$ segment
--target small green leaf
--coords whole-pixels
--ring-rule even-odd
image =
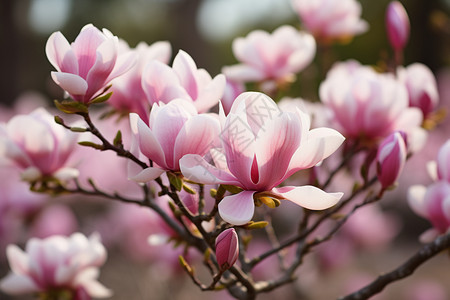
[[[80,141],[82,142],[78,142],[79,145],[89,147],[100,150],[104,150],[104,146],[99,144],[96,144],[92,142],[86,141]]]
[[[97,97],[88,102],[88,104],[97,104],[106,102],[110,98],[113,93],[114,92],[109,92],[109,93]]]
[[[55,116],[54,118],[55,122],[56,123],[60,125],[63,125],[64,127],[65,124],[63,119],[59,116]]]
[[[69,129],[73,132],[86,132],[87,130],[86,128],[78,127],[72,127]]]
[[[117,147],[121,146],[123,145],[122,140],[122,135],[120,130],[118,130],[116,135],[113,141],[113,145]]]
[[[233,194],[235,194],[239,193],[243,191],[243,189],[239,187],[231,185],[222,185],[226,190]]]
[[[192,195],[196,194],[196,192],[193,188],[188,185],[184,183],[182,185],[184,191],[185,191],[190,194],[194,194]]]
[[[210,192],[210,196],[213,198],[215,198],[217,194],[217,190],[215,189],[211,189]]]
[[[191,266],[187,263],[183,256],[180,255],[179,258],[180,265],[190,274],[193,274],[193,270]]]
[[[168,179],[172,186],[174,186],[177,191],[181,191],[182,187],[183,187],[183,183],[182,179],[175,174],[171,172],[167,172]]]
[[[54,103],[58,110],[68,114],[83,113],[88,113],[88,107],[86,104],[79,102],[71,100],[64,100],[62,101],[54,100]]]

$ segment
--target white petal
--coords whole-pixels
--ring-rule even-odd
[[[34,282],[30,277],[23,275],[11,274],[6,277],[0,281],[0,289],[6,293],[13,295],[28,294],[34,292],[40,291],[41,290]]]
[[[144,169],[139,173],[133,177],[129,178],[131,180],[141,183],[145,183],[153,180],[157,178],[165,172],[165,170],[158,168],[153,167],[149,167],[145,169]]]
[[[316,187],[312,186],[302,186],[298,187],[288,186],[287,187],[277,188],[272,189],[272,193],[273,192],[294,203],[308,209],[315,210],[321,210],[326,209],[333,206],[342,198],[343,194],[342,192],[334,193],[328,193]]]
[[[224,197],[218,206],[219,213],[222,219],[231,224],[236,225],[242,225],[248,223],[252,219],[254,212],[255,207],[253,197],[254,191],[244,191],[237,194],[229,196]]]
[[[84,95],[88,89],[88,85],[86,81],[82,78],[80,76],[68,73],[58,72],[51,72],[51,75],[56,84],[57,84],[63,89],[67,92],[72,95]]]
[[[422,217],[427,218],[427,210],[425,202],[425,196],[427,189],[425,186],[421,185],[414,185],[409,188],[408,191],[407,197],[408,203],[411,209],[418,215]]]

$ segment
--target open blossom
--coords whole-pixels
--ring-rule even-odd
[[[386,24],[386,28],[390,44],[397,51],[403,50],[409,38],[410,30],[410,25],[408,16],[406,11],[402,4],[398,1],[391,1],[386,10],[386,16],[385,20]]]
[[[142,80],[142,74],[145,66],[152,60],[157,60],[166,64],[169,62],[171,55],[171,47],[169,42],[160,41],[148,46],[145,42],[140,42],[134,49],[130,49],[128,45],[125,41],[120,40],[122,47],[118,49],[125,53],[129,51],[136,53],[137,62],[132,69],[112,81],[112,89],[113,93],[107,103],[111,105],[117,109],[122,111],[139,113],[137,114],[142,118],[148,118],[148,114],[151,105],[148,101],[141,84]]]
[[[400,175],[404,165],[406,161],[407,153],[405,139],[401,132],[394,132],[384,139],[379,146],[376,159],[377,163],[377,174],[378,178],[383,188],[387,188],[394,184],[397,180]]]
[[[224,220],[232,224],[241,225],[251,220],[255,207],[254,200],[266,196],[289,200],[305,208],[318,210],[327,208],[335,204],[342,197],[342,193],[327,193],[313,186],[303,186],[299,187],[289,186],[275,188],[296,171],[314,166],[333,153],[341,144],[345,140],[343,136],[335,130],[327,128],[317,128],[310,131],[310,120],[308,116],[299,110],[292,112],[281,112],[275,102],[264,94],[255,92],[247,92],[240,95],[234,102],[230,112],[226,118],[222,112],[221,119],[221,136],[223,151],[214,149],[211,153],[216,166],[211,165],[200,155],[186,155],[180,161],[180,168],[185,177],[197,182],[207,184],[223,184],[239,186],[244,191],[225,197],[219,204],[219,213]]]
[[[132,67],[134,63],[133,53],[129,52],[124,55],[118,55],[119,39],[106,29],[102,32],[91,24],[84,26],[74,42],[70,45],[61,32],[55,32],[49,38],[46,45],[46,50],[47,58],[57,71],[51,73],[53,80],[75,100],[80,102],[87,103],[101,93],[111,80],[124,73]]]
[[[234,40],[232,45],[234,56],[242,63],[234,66],[223,67],[223,72],[229,79],[240,82],[257,82],[265,80],[280,80],[289,79],[297,73],[302,70],[313,60],[316,49],[315,39],[309,34],[304,32],[300,32],[292,26],[285,25],[277,29],[271,34],[261,30],[256,30],[252,32],[245,38],[240,37]]]
[[[17,115],[10,119],[8,123],[4,124],[0,124],[0,155],[5,157],[14,163],[23,170],[22,175],[23,180],[33,181],[45,176],[55,177],[62,180],[78,176],[78,171],[67,166],[68,159],[73,150],[78,138],[77,133],[69,132],[64,128],[54,122],[54,118],[44,108],[39,108],[27,115]]]
[[[136,136],[140,151],[158,166],[150,167],[145,169],[131,179],[140,182],[146,182],[154,179],[158,177],[167,170],[176,171],[180,171],[179,161],[185,154],[192,154],[205,155],[214,144],[219,134],[220,128],[218,119],[208,114],[198,114],[192,102],[181,99],[176,99],[166,104],[162,103],[153,105],[150,116],[148,125],[134,113],[130,113],[130,120],[132,131]]]
[[[356,35],[366,32],[368,29],[368,23],[360,18],[362,9],[360,3],[354,0],[292,0],[292,4],[295,11],[299,16],[305,28],[315,36],[320,42],[339,41],[344,41]]]
[[[408,191],[408,201],[411,208],[415,213],[431,222],[434,227],[421,235],[420,239],[424,242],[428,242],[432,240],[440,234],[446,233],[450,227],[450,163],[450,139],[439,149],[437,160],[433,165],[434,167],[428,169],[433,173],[429,175],[435,179],[435,182],[429,186],[417,185],[411,186]]]
[[[102,298],[109,297],[111,292],[98,282],[99,268],[106,260],[106,250],[100,242],[98,235],[92,235],[89,239],[80,233],[75,233],[69,237],[59,236],[54,236],[44,239],[31,238],[27,243],[25,252],[15,245],[9,245],[7,249],[7,256],[12,271],[0,281],[0,290],[13,295],[21,295],[39,292],[49,292],[58,290],[71,292],[73,296],[82,290],[91,297]]]
[[[213,106],[217,105],[224,92],[226,82],[224,74],[220,74],[212,78],[205,69],[198,69],[193,59],[185,52],[180,50],[174,59],[172,67],[169,66],[159,61],[154,60],[148,63],[143,72],[142,77],[142,87],[147,97],[151,104],[161,102],[167,103],[176,98],[181,98],[189,101],[193,103],[199,112],[206,112]]]
[[[327,75],[326,80],[320,85],[320,97],[322,101],[333,113],[333,117],[339,128],[347,138],[362,139],[368,142],[383,138],[395,131],[404,131],[408,136],[408,142],[413,152],[421,146],[423,135],[420,126],[422,122],[422,115],[419,109],[408,107],[408,94],[406,88],[393,75],[378,73],[368,66],[362,66],[358,62],[352,60],[341,62],[334,65]]]
[[[434,109],[435,109],[439,101],[439,96],[435,77],[431,70],[426,66],[420,63],[414,63],[404,68],[399,68],[398,71],[399,80],[405,85],[408,91],[409,99],[409,104],[410,106],[419,108],[422,112],[425,119]]]

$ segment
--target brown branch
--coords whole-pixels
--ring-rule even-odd
[[[339,298],[339,300],[357,300],[366,299],[380,292],[388,285],[394,282],[410,275],[422,264],[442,251],[446,249],[450,248],[450,233],[439,237],[432,242],[423,246],[417,253],[412,256],[404,263],[397,268],[388,273],[381,275],[371,283],[357,291],[344,297]]]

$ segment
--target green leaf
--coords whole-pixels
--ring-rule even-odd
[[[117,147],[121,146],[123,145],[122,140],[122,135],[120,130],[118,130],[116,135],[113,141],[113,145]]]
[[[78,127],[72,127],[69,129],[73,132],[86,132],[87,130],[86,128]]]
[[[59,116],[55,116],[54,118],[55,122],[56,123],[60,125],[63,125],[64,127],[65,124],[63,119]]]
[[[226,190],[233,194],[235,194],[239,193],[243,191],[243,189],[239,187],[231,185],[222,185]]]
[[[88,107],[86,104],[79,102],[71,100],[64,100],[62,101],[54,100],[54,103],[57,109],[65,113],[69,114],[84,113],[88,113]]]
[[[172,186],[174,186],[177,191],[181,191],[182,187],[183,187],[183,183],[182,179],[175,174],[171,172],[167,172],[167,174],[169,181]]]
[[[79,145],[89,147],[100,150],[104,150],[104,146],[99,144],[96,144],[92,142],[86,141],[80,141],[82,142],[78,142]]]
[[[256,222],[250,221],[250,222],[244,225],[244,229],[245,228],[249,230],[257,229],[261,229],[267,226],[268,224],[268,222],[266,221],[260,221]]]
[[[110,98],[113,93],[114,92],[109,92],[109,93],[97,97],[88,102],[88,104],[97,104],[106,102]]]
[[[196,194],[196,192],[193,188],[188,185],[184,183],[182,184],[183,190],[185,190],[187,193],[192,194],[194,194],[192,195]]]

